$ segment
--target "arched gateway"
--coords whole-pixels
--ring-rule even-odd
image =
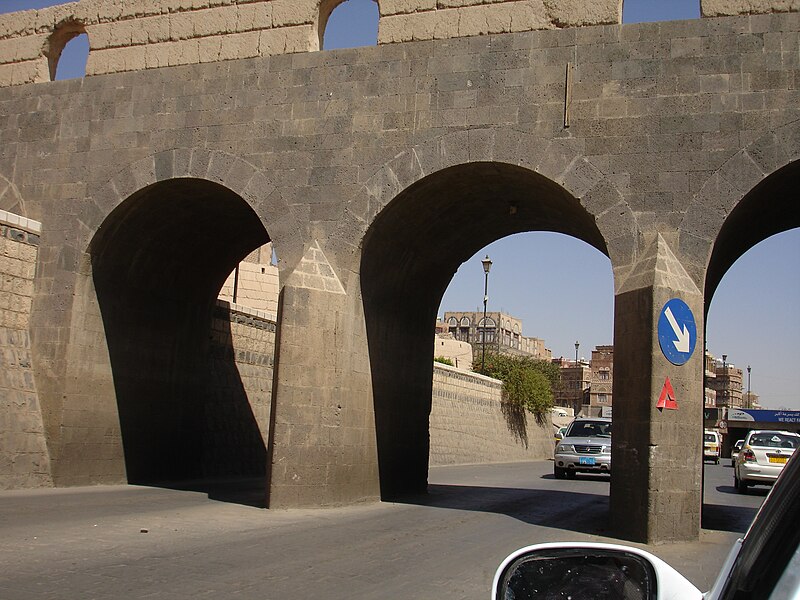
[[[425,488],[431,335],[437,302],[459,263],[491,240],[520,231],[555,230],[582,239],[610,257],[614,276],[614,477],[610,488],[614,532],[648,542],[696,538],[700,529],[703,356],[699,349],[677,365],[659,347],[658,324],[667,301],[681,300],[695,316],[694,348],[703,349],[704,311],[720,278],[739,254],[770,234],[800,225],[796,196],[799,154],[797,65],[798,14],[746,15],[696,21],[530,31],[565,24],[614,23],[615,0],[596,18],[558,13],[510,18],[526,2],[472,2],[411,13],[382,6],[381,46],[343,52],[313,52],[319,6],[311,2],[301,14],[282,14],[280,2],[229,3],[173,13],[154,4],[146,15],[77,13],[94,43],[85,80],[42,83],[41,33],[70,17],[56,11],[35,13],[0,33],[23,41],[0,69],[0,100],[0,174],[8,195],[1,198],[4,240],[24,245],[31,279],[12,290],[19,317],[2,322],[4,338],[23,340],[26,424],[14,417],[0,448],[0,486],[69,485],[240,475],[261,477],[271,507],[319,506],[358,502]],[[254,325],[274,347],[274,370],[259,348],[220,345],[226,331],[215,327],[215,294],[238,260],[267,240],[278,250],[281,288],[277,320]],[[668,379],[679,410],[656,406]],[[130,33],[140,15],[151,29],[144,36]],[[495,21],[480,17],[489,9],[509,18]],[[235,24],[237,31],[216,31],[213,23]],[[264,366],[250,378],[241,365]],[[16,394],[14,377],[0,383]]]

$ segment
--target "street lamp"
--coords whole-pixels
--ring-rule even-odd
[[[483,305],[483,317],[482,340],[482,354],[481,373],[485,374],[485,362],[486,340],[486,322],[488,298],[488,277],[492,263],[487,254],[485,259],[481,260],[485,276],[485,283]]]
[[[747,385],[747,407],[752,409],[751,388],[751,367],[749,364],[747,367],[748,380]]]
[[[723,378],[722,382],[723,390],[722,388],[724,399],[724,405],[728,406],[729,403],[728,380],[726,376],[726,368],[727,354],[723,354],[722,357],[723,362],[722,365],[722,374]]]
[[[574,343],[575,347],[575,358],[576,376],[576,380],[577,390],[575,399],[573,405],[574,410],[578,411],[582,403],[582,375],[581,371],[578,367],[579,340]]]

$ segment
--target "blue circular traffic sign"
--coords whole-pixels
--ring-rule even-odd
[[[693,313],[687,304],[677,297],[666,302],[661,312],[658,322],[658,333],[659,343],[663,354],[671,363],[679,366],[685,364],[692,356],[697,338],[697,329]]]

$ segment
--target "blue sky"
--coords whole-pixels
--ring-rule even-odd
[[[514,235],[492,243],[460,267],[443,298],[439,312],[482,308],[483,274],[480,260],[488,253],[493,262],[489,283],[489,310],[502,310],[524,320],[524,334],[543,338],[556,356],[574,357],[574,342],[580,341],[580,355],[589,357],[592,347],[613,342],[613,285],[609,258],[579,240],[557,234],[536,232]],[[760,395],[765,407],[800,409],[800,371],[797,367],[800,328],[800,230],[793,230],[766,240],[741,257],[725,275],[712,301],[707,324],[707,349],[718,357],[727,353],[729,362],[743,368],[752,365],[752,390]],[[325,36],[325,49],[375,44],[377,32],[377,9],[373,0],[348,0],[333,12]],[[699,18],[699,0],[625,0],[623,22],[634,22]],[[60,4],[52,0],[0,0],[0,13]],[[65,53],[58,77],[80,76],[80,67],[72,72],[70,63],[81,62]],[[86,42],[76,41],[72,50],[79,56],[87,51]]]

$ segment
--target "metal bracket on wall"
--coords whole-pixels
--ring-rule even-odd
[[[564,127],[565,129],[570,127],[570,111],[572,100],[572,75],[573,65],[569,61],[566,66],[565,81],[565,92],[564,115]]]

